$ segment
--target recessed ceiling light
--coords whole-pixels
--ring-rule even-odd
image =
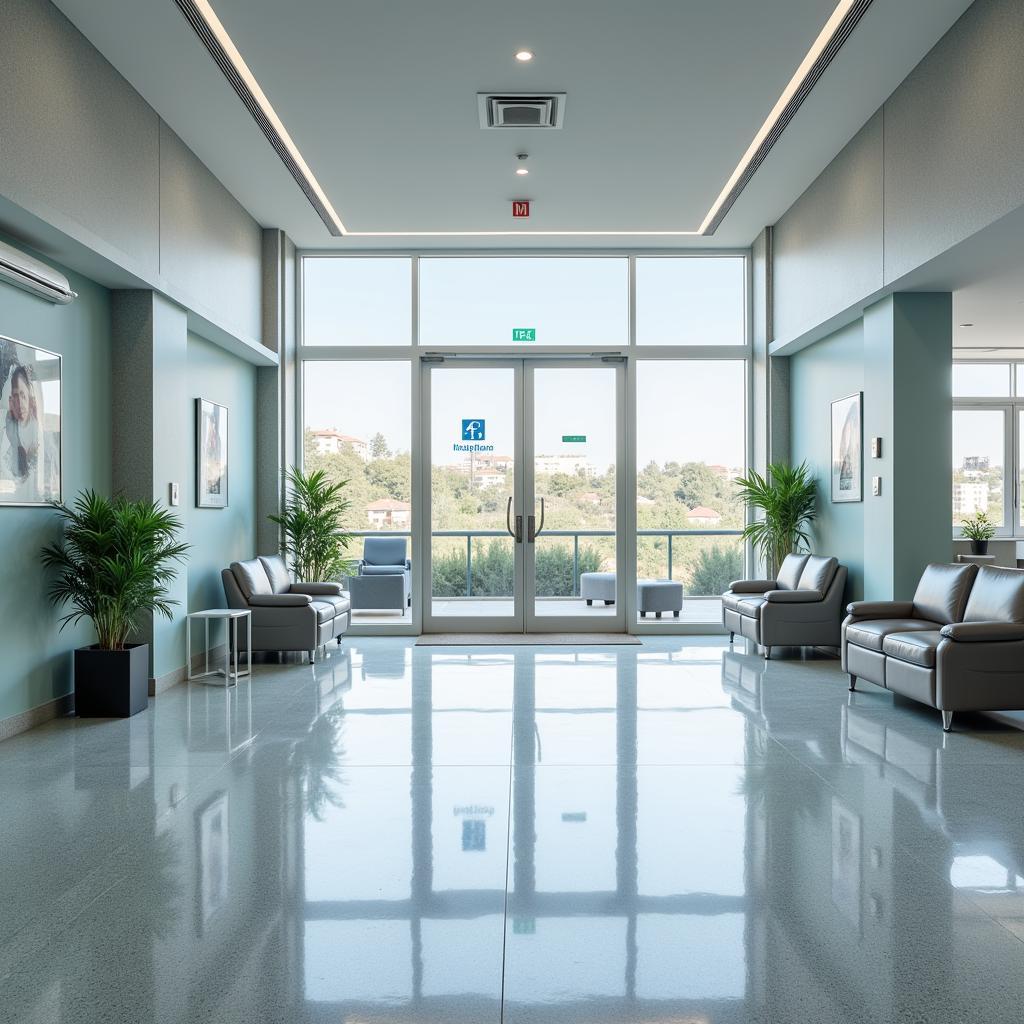
[[[515,172],[518,176],[524,176],[528,174],[529,170],[524,167],[518,167]]]
[[[521,49],[515,53],[515,59],[520,62],[525,63],[530,61],[534,58],[534,54],[532,51],[525,49]]]

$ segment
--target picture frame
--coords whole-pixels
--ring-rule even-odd
[[[0,335],[0,507],[44,507],[63,498],[62,477],[62,357],[58,354],[15,338]]]
[[[197,508],[223,509],[228,507],[229,469],[229,457],[228,408],[201,397],[195,400],[196,433],[195,446],[195,504]]]
[[[831,502],[836,503],[859,502],[863,500],[863,391],[831,402]]]

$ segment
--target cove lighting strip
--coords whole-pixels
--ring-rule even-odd
[[[386,231],[348,231],[207,0],[174,0],[326,225],[332,236],[374,238],[453,237],[668,237],[713,235],[814,87],[846,42],[874,0],[841,0],[808,51],[706,215],[698,230],[582,230]]]

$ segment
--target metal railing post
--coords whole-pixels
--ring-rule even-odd
[[[466,597],[472,597],[472,534],[467,533],[466,540]]]
[[[668,579],[673,580],[673,533],[667,533],[668,543]]]
[[[572,596],[578,596],[579,592],[579,534],[576,532],[573,536],[574,543],[571,591]]]

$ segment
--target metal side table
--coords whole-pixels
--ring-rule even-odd
[[[188,680],[223,674],[225,678],[225,687],[237,682],[241,676],[251,676],[252,660],[251,612],[247,609],[235,609],[217,608],[188,613],[186,619],[186,646],[187,654],[186,667]],[[223,620],[225,624],[225,650],[224,669],[210,669],[210,620]],[[202,673],[192,674],[191,626],[193,619],[203,620],[205,627],[205,669]],[[247,635],[247,665],[245,670],[240,672],[238,662],[238,623],[243,617],[246,621]],[[234,655],[234,669],[232,673],[232,651]]]

